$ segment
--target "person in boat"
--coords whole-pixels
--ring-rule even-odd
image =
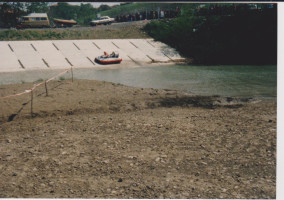
[[[113,51],[110,55],[110,57],[115,57],[115,53]]]
[[[110,55],[110,57],[114,58],[118,58],[119,56],[119,54],[113,51]]]
[[[106,52],[104,52],[104,56],[103,57],[105,58],[109,57],[109,54]]]
[[[113,51],[110,56],[111,57],[116,58],[114,57],[118,57],[118,54],[117,54]]]

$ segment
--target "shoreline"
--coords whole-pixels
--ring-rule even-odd
[[[83,79],[74,79],[74,84],[71,78],[65,79],[58,78],[47,84],[48,94],[55,92],[56,95],[47,95],[46,90],[43,84],[36,88],[33,93],[38,105],[35,105],[34,114],[39,117],[50,116],[56,111],[52,108],[61,107],[59,114],[64,114],[68,113],[74,109],[73,105],[66,105],[65,102],[67,100],[73,104],[77,104],[79,98],[87,104],[78,109],[87,110],[88,106],[94,107],[89,111],[98,112],[125,112],[139,110],[152,109],[160,107],[179,107],[183,108],[198,107],[207,109],[228,108],[237,108],[253,104],[277,104],[277,97],[252,97],[211,95],[200,95],[181,90],[134,87],[112,82]],[[29,108],[24,109],[30,102],[30,92],[17,97],[6,98],[0,99],[0,103],[2,119],[0,122],[10,121],[9,117],[18,117],[22,112],[24,117],[30,115]],[[40,81],[3,85],[0,86],[1,92],[1,97],[17,94],[27,90],[37,84],[44,80],[38,80]],[[90,98],[94,98],[90,93],[99,90],[99,96],[103,96],[104,99],[117,102],[113,103],[96,101],[97,105],[92,105]],[[62,87],[69,92],[60,93],[59,91],[53,91],[58,87]],[[125,95],[122,97],[117,90],[119,90]],[[82,88],[78,88],[79,85],[83,85]],[[71,100],[66,96],[72,96]],[[48,99],[52,102],[48,102],[44,99]],[[6,108],[5,103],[10,106]],[[130,105],[135,104],[131,107],[125,105]],[[40,108],[37,113],[36,108]],[[130,95],[126,93],[130,91]],[[15,109],[11,109],[11,107],[15,107]],[[20,111],[16,111],[21,107]],[[2,114],[6,112],[6,116]],[[138,101],[139,106],[136,105]]]
[[[277,103],[277,97],[252,97],[209,95],[200,95],[181,90],[163,89],[137,87],[129,86],[118,83],[103,81],[83,79],[75,79],[73,84],[71,78],[64,79],[58,78],[47,84],[48,93],[52,93],[52,90],[60,86],[69,88],[67,93],[62,94],[57,91],[55,96],[46,96],[46,92],[44,84],[38,87],[34,90],[34,97],[39,104],[44,104],[44,107],[50,107],[47,109],[42,109],[40,105],[35,105],[36,108],[40,108],[38,113],[34,109],[35,116],[42,116],[53,115],[47,112],[53,113],[54,111],[53,107],[65,107],[62,111],[63,114],[73,110],[73,106],[67,106],[63,104],[68,98],[65,96],[72,96],[73,104],[77,104],[79,96],[85,96],[80,98],[91,106],[90,98],[93,96],[89,93],[89,89],[91,92],[98,90],[101,92],[105,99],[116,99],[117,105],[113,105],[106,102],[102,103],[98,102],[94,109],[90,109],[97,112],[100,107],[105,107],[107,112],[112,111],[111,105],[115,107],[114,110],[118,108],[123,112],[128,111],[150,109],[158,107],[175,107],[175,106],[188,108],[191,107],[198,107],[210,109],[223,108],[236,108],[251,104],[256,104]],[[2,118],[1,122],[7,121],[7,116],[19,116],[15,109],[7,108],[5,104],[9,104],[10,106],[19,108],[21,104],[23,105],[19,113],[26,113],[23,115],[29,115],[29,109],[27,108],[25,112],[22,110],[26,105],[30,103],[30,94],[28,93],[17,97],[15,97],[0,99],[0,105],[2,114]],[[0,85],[1,91],[1,97],[18,94],[27,90],[37,84],[44,80],[39,80],[37,81],[4,85]],[[136,98],[139,99],[140,106],[135,105],[132,109],[124,104],[135,104]],[[121,97],[117,91],[118,87],[125,95],[125,97]],[[85,88],[77,89],[80,84],[84,85]],[[54,102],[46,102],[44,96]],[[127,91],[134,92],[134,94],[127,95]],[[87,110],[87,105],[83,106],[83,110]],[[3,118],[3,113],[10,113],[4,117]],[[92,86],[95,88],[88,89],[87,88]],[[126,103],[122,100],[126,98]],[[78,95],[76,93],[85,93]],[[137,94],[141,92],[141,96]],[[103,108],[101,112],[105,112]],[[15,105],[17,102],[19,105]],[[18,102],[23,102],[23,104]]]

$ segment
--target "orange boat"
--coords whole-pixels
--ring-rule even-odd
[[[115,52],[114,52],[111,54],[110,55],[106,52],[104,52],[104,55],[96,57],[95,59],[95,63],[96,62],[100,64],[117,64],[121,62],[122,60],[123,59],[119,58],[119,54]]]
[[[60,19],[56,19],[54,18],[53,20],[56,25],[60,27],[61,26],[65,27],[64,26],[70,27],[77,24],[77,22],[73,20],[68,20]]]

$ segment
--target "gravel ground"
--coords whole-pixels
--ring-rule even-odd
[[[242,99],[213,96],[193,96],[178,91],[135,88],[107,82],[76,80],[72,83],[68,80],[51,82],[48,86],[48,96],[46,96],[44,86],[35,91],[33,102],[33,119],[30,115],[30,95],[23,95],[15,98],[0,100],[0,198],[18,197],[25,198],[217,198],[246,198],[251,199],[276,198],[276,99]],[[22,84],[1,86],[1,95],[19,92],[32,86],[31,82]]]

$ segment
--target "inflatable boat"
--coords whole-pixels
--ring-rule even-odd
[[[95,63],[96,62],[100,64],[117,64],[121,62],[122,60],[123,59],[119,58],[119,54],[114,52],[113,53],[109,55],[108,53],[104,52],[104,55],[96,57],[95,59]]]

